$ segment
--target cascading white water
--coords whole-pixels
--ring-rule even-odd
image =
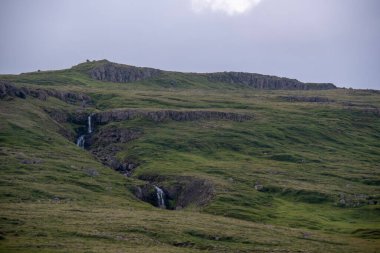
[[[156,186],[154,186],[156,190],[157,198],[157,204],[159,208],[161,208],[166,209],[165,200],[165,194],[162,189]]]
[[[83,148],[84,148],[85,140],[85,135],[81,135],[77,140],[77,143],[76,143],[78,147]]]
[[[92,132],[91,119],[91,115],[89,115],[88,118],[88,133],[91,134]]]
[[[84,148],[85,144],[85,135],[80,135],[77,140],[76,145],[81,148]],[[88,122],[87,120],[88,126],[88,134],[91,134],[93,130],[92,129],[92,124],[91,119],[92,121],[92,115],[89,115],[88,118]]]

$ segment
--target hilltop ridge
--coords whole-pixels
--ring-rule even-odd
[[[257,89],[278,90],[276,89],[291,90],[319,90],[336,89],[337,87],[331,83],[304,83],[294,79],[269,75],[265,75],[254,73],[240,72],[227,71],[223,72],[203,73],[181,73],[188,77],[203,78],[212,83],[224,83],[239,86]],[[174,83],[177,81],[174,74],[179,72],[166,71],[158,69],[143,67],[138,67],[129,65],[114,63],[107,60],[103,60],[99,61],[89,62],[78,65],[73,69],[80,67],[86,69],[90,77],[95,80],[111,82],[126,83],[157,78],[165,74],[169,75]],[[92,67],[86,66],[86,64]]]

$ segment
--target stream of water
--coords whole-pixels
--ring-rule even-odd
[[[92,132],[91,117],[91,115],[89,115],[88,118],[88,133],[91,134]]]
[[[81,135],[77,140],[76,145],[81,148],[84,148],[85,140],[85,135]]]
[[[76,143],[77,146],[81,148],[84,148],[85,146],[85,136],[87,135],[80,135],[77,140]],[[88,124],[87,129],[88,127],[88,134],[91,134],[92,132],[92,126],[91,119],[92,121],[91,117],[93,116],[89,115],[88,118],[87,122]]]
[[[165,200],[165,194],[162,189],[156,186],[154,186],[156,190],[157,198],[157,204],[159,208],[166,209]]]

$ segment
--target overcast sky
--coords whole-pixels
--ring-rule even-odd
[[[380,1],[376,0],[61,0],[0,0],[0,73],[16,73],[40,70],[67,68],[89,59],[104,59],[127,64],[190,72],[241,71],[278,75],[297,79],[308,82],[332,82],[341,87],[368,88],[380,89]]]

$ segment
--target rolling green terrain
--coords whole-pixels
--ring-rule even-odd
[[[66,70],[36,72],[17,75],[2,75],[0,79],[16,88],[25,87],[34,91],[70,92],[87,95],[90,100],[86,104],[75,98],[71,100],[49,95],[44,100],[31,95],[4,95],[0,100],[0,252],[380,252],[380,92],[368,90],[336,89],[316,90],[256,89],[247,85],[209,80],[206,74],[163,72],[156,76],[123,83],[94,80],[88,72],[109,62],[98,61],[83,63]],[[61,119],[63,115],[95,115],[115,109],[140,110],[146,112],[172,111],[186,113],[195,111],[201,114],[207,111],[250,116],[245,120],[218,119],[213,117],[190,120],[154,120],[141,116],[125,120],[113,120],[104,124],[94,123],[94,138],[103,133],[115,137],[115,131],[127,130],[138,133],[133,139],[95,146],[94,140],[83,149],[76,145],[76,138],[87,131],[87,120]],[[135,166],[128,176],[111,168],[94,155],[95,148],[103,149],[108,145],[112,146],[115,160],[132,162]],[[152,185],[158,185],[168,196],[182,193],[183,198],[166,198],[167,209],[159,208],[138,198],[137,190],[152,189]],[[198,189],[202,193],[192,197],[190,192]],[[207,194],[201,188],[207,186]]]

